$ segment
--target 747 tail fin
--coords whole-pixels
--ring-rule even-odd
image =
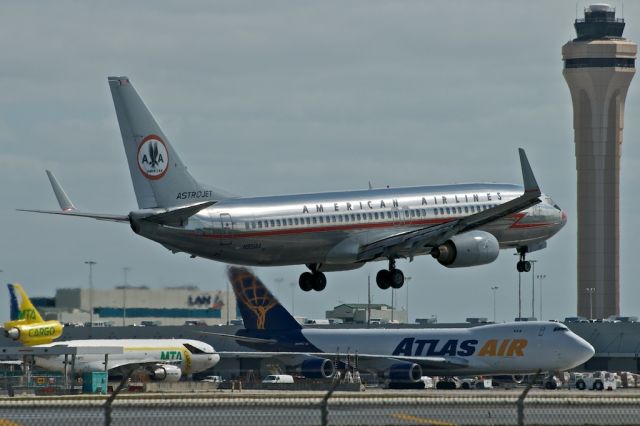
[[[294,318],[279,302],[275,297],[260,280],[248,268],[231,266],[228,269],[228,277],[231,283],[244,324],[245,329],[250,330],[292,330],[301,329],[302,327]]]

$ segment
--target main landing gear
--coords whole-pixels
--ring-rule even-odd
[[[326,286],[327,280],[325,274],[312,268],[312,272],[305,272],[300,275],[299,280],[299,286],[303,291],[307,292],[311,290],[320,291],[324,290]]]
[[[379,288],[383,289],[387,289],[390,287],[397,289],[401,288],[403,286],[405,278],[403,272],[400,270],[395,268],[395,259],[389,259],[389,269],[387,270],[384,269],[379,271],[376,276],[376,282]]]
[[[517,263],[517,271],[520,272],[529,272],[531,269],[531,264],[530,262],[525,260],[526,252],[526,250],[517,249],[520,259]]]

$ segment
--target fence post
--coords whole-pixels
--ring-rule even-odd
[[[542,371],[538,370],[532,380],[530,380],[528,384],[524,390],[518,398],[517,403],[517,422],[518,426],[524,426],[524,400],[536,381],[537,381]]]
[[[112,404],[115,399],[126,384],[133,373],[135,369],[130,369],[123,374],[122,378],[119,384],[106,401],[104,405],[105,409],[105,426],[110,426],[111,424]],[[108,387],[108,380],[107,385]]]
[[[328,426],[328,401],[333,393],[340,384],[340,380],[335,380],[330,388],[323,398],[320,405],[321,411],[321,426]]]

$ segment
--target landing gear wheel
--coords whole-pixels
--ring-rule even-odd
[[[317,272],[312,274],[311,280],[311,286],[313,290],[317,291],[321,291],[325,289],[327,281],[325,275],[321,272]]]
[[[586,383],[582,380],[578,380],[576,383],[576,389],[581,390],[585,390],[586,388]]]
[[[394,289],[398,289],[402,287],[405,279],[402,271],[398,269],[393,269],[389,271],[390,284]]]
[[[602,382],[600,381],[596,381],[593,386],[593,389],[598,391],[602,391],[604,388],[604,386]]]
[[[387,289],[391,286],[390,273],[388,270],[383,269],[379,271],[378,272],[376,276],[376,282],[379,288],[383,290]]]
[[[525,260],[526,252],[525,248],[522,250],[518,249],[518,252],[520,260],[517,263],[517,271],[520,272],[529,272],[531,269],[531,262]]]
[[[302,290],[306,292],[310,291],[313,287],[313,276],[314,275],[309,272],[305,272],[300,275],[299,280],[299,286]]]

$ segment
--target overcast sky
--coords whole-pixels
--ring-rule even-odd
[[[517,147],[524,147],[540,184],[570,216],[567,226],[549,242],[548,248],[530,257],[538,260],[535,271],[548,276],[543,282],[544,318],[563,318],[576,313],[576,178],[570,94],[562,75],[561,46],[574,36],[575,1],[230,1],[193,2],[5,2],[0,19],[0,265],[2,282],[21,282],[32,296],[53,296],[56,288],[87,286],[88,270],[84,260],[95,260],[95,288],[110,288],[123,282],[122,267],[130,266],[129,283],[157,287],[192,283],[209,290],[225,288],[224,264],[171,253],[159,245],[134,234],[127,225],[16,212],[15,208],[58,208],[44,171],[52,169],[78,208],[94,212],[125,214],[137,207],[106,77],[127,74],[192,172],[201,181],[247,196],[366,188],[368,180],[378,187],[481,181],[521,183]],[[487,266],[448,270],[427,256],[397,263],[409,277],[410,318],[437,316],[440,322],[464,320],[468,316],[492,316],[492,286],[498,285],[498,321],[513,319],[517,313],[518,276],[512,251],[502,251],[497,261]],[[639,225],[640,137],[640,84],[635,77],[627,96],[621,179],[621,313],[640,316],[636,239]],[[294,292],[296,314],[319,318],[340,301],[365,303],[367,277],[385,265],[375,262],[355,271],[328,273],[328,286],[324,292],[303,293],[296,284],[303,267],[256,268],[257,272],[290,309]],[[640,41],[640,2],[625,2],[626,38]],[[523,314],[531,311],[531,274],[523,274]],[[374,303],[390,303],[391,291],[382,291],[372,284]],[[406,287],[397,292],[400,307],[406,306]],[[8,319],[8,302],[1,302],[0,320]]]

